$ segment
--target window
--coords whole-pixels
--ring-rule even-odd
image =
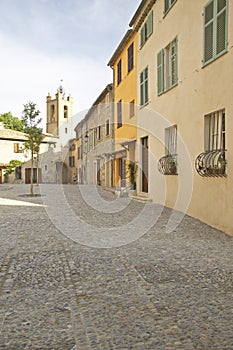
[[[129,107],[129,116],[130,118],[134,117],[135,113],[135,101],[134,100],[130,102]]]
[[[64,106],[64,118],[68,118],[68,107],[66,106]]]
[[[50,107],[50,112],[51,122],[54,122],[55,120],[55,106],[52,104]]]
[[[204,177],[219,177],[226,176],[226,167],[227,163],[226,158],[226,139],[225,116],[225,110],[223,109],[209,114],[205,116],[204,121],[204,145],[205,151],[198,155],[195,161],[195,167],[198,174]]]
[[[45,171],[49,170],[48,169],[47,165],[45,165]]]
[[[177,38],[175,38],[166,48],[161,50],[157,55],[157,91],[158,95],[160,95],[165,91],[166,91],[176,85],[177,85],[178,81],[178,73],[177,50]]]
[[[120,100],[117,104],[117,128],[120,128],[122,125],[122,101]]]
[[[96,146],[97,140],[97,128],[95,128],[93,132],[93,148],[97,147]]]
[[[166,175],[177,175],[177,127],[178,126],[174,125],[165,129],[165,156],[161,157],[158,162],[158,169],[161,174]]]
[[[110,133],[110,127],[109,118],[106,122],[106,135],[107,137]]]
[[[204,64],[208,63],[215,59],[227,51],[227,0],[212,0],[207,3],[204,9]]]
[[[170,127],[169,127],[165,129],[165,154],[166,156],[171,155],[176,155],[177,151],[177,126],[175,125]]]
[[[149,98],[148,97],[148,67],[146,67],[140,74],[140,105],[143,106],[148,103]]]
[[[82,154],[81,146],[79,146],[78,149],[78,159],[81,159],[81,152]]]
[[[69,149],[70,151],[74,151],[76,147],[75,148],[75,144],[71,144]]]
[[[14,153],[22,153],[22,149],[20,148],[20,144],[18,143],[14,143]]]
[[[68,131],[66,127],[65,129],[65,134],[67,134],[67,130]]]
[[[129,46],[128,51],[128,73],[133,69],[134,65],[134,43],[133,43]]]
[[[69,159],[69,165],[70,167],[74,167],[75,165],[75,157],[74,156],[70,156]]]
[[[153,32],[153,11],[151,11],[148,16],[146,21],[143,26],[140,32],[140,47],[141,49],[146,42],[150,36]]]
[[[174,4],[177,0],[165,0],[164,3],[164,14],[166,14]]]
[[[122,80],[122,61],[120,60],[117,65],[117,84],[119,85]]]
[[[225,110],[222,110],[215,112],[205,116],[205,151],[225,150],[226,137],[225,124]]]
[[[22,175],[21,166],[17,166],[15,169],[15,179],[20,180],[22,179]]]
[[[101,138],[101,126],[100,124],[97,128],[97,139],[100,140]]]

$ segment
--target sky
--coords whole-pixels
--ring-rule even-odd
[[[112,82],[112,69],[106,65],[129,27],[129,23],[142,0],[23,0],[0,0],[0,7],[1,18],[0,23],[0,114],[10,111],[15,116],[21,118],[24,104],[30,101],[34,102],[41,113],[40,115],[43,119],[43,127],[45,126],[46,110],[46,97],[49,92],[54,97],[61,80],[67,96],[71,94],[74,100],[73,109],[74,114],[84,115],[105,87]]]

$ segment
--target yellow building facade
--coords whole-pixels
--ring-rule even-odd
[[[113,187],[119,188],[124,187],[129,187],[134,188],[135,185],[133,173],[135,170],[135,151],[137,132],[137,120],[136,116],[137,112],[137,49],[138,46],[137,33],[131,29],[127,31],[127,32],[112,56],[108,64],[113,70],[114,103],[114,145],[113,176]]]
[[[138,193],[146,195],[156,203],[175,209],[177,213],[186,213],[233,235],[233,141],[232,137],[233,129],[232,117],[233,113],[232,91],[233,83],[233,0],[199,0],[195,1],[179,0],[168,1],[160,0],[154,1],[148,0],[141,3],[131,23],[137,31],[140,38],[137,61],[137,89],[139,108],[137,118],[137,142],[140,146],[135,154],[139,164],[137,183]]]

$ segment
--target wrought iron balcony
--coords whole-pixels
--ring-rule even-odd
[[[175,154],[171,155],[167,155],[159,159],[158,164],[158,169],[161,174],[166,175],[177,175],[177,155]]]
[[[226,150],[215,150],[211,151],[207,151],[202,153],[198,155],[195,162],[195,166],[196,170],[200,176],[207,177],[219,177],[226,176],[226,159],[225,154]]]

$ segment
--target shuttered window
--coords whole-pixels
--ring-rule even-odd
[[[22,153],[22,149],[20,148],[20,144],[18,143],[14,143],[14,153]]]
[[[164,91],[164,50],[162,49],[157,55],[157,87],[158,95],[161,95]]]
[[[164,0],[164,14],[166,14],[177,0]]]
[[[149,98],[148,87],[148,67],[146,67],[140,74],[140,105],[143,106],[148,103]]]
[[[153,32],[153,11],[151,11],[148,16],[146,21],[143,26],[140,32],[140,47],[142,47],[148,39]]]
[[[128,51],[128,73],[133,69],[134,65],[134,43],[133,43],[129,46]]]
[[[122,80],[122,61],[120,60],[117,65],[117,84],[119,85]]]
[[[158,53],[157,56],[157,94],[160,95],[165,91],[178,84],[178,71],[177,48],[177,38],[175,38],[172,42]]]
[[[110,123],[109,119],[107,120],[106,121],[106,135],[107,137],[110,133]]]
[[[215,59],[225,52],[226,52],[227,48],[227,18],[228,14],[227,7],[227,0],[212,0],[207,3],[204,9],[204,64],[208,63]]]
[[[70,156],[69,159],[69,166],[71,167],[75,167],[75,157],[74,156]]]
[[[170,64],[169,71],[170,69],[169,80],[169,87],[170,87],[177,83],[177,78],[178,80],[177,73],[177,41],[176,39],[170,44],[169,49],[169,54]]]
[[[135,102],[136,101],[132,100],[129,105],[129,116],[130,118],[134,117],[135,113]]]
[[[122,126],[122,101],[120,100],[117,104],[117,128],[123,127]]]

